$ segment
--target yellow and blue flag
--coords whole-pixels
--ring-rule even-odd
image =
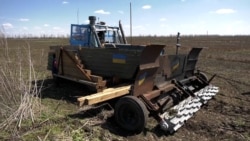
[[[122,54],[113,54],[112,61],[114,63],[125,64],[126,62],[126,55]]]

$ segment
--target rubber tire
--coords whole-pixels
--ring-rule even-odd
[[[118,125],[122,128],[130,132],[137,133],[141,133],[145,127],[147,123],[147,120],[149,112],[148,111],[144,103],[136,97],[134,96],[125,96],[118,100],[118,101],[115,106],[115,119]]]
[[[198,75],[204,80],[207,82],[208,82],[208,78],[206,74],[202,72],[200,72],[196,75]]]

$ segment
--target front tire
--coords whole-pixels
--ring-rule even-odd
[[[119,126],[124,129],[130,132],[133,132],[138,133],[142,132],[145,126],[146,126],[148,115],[148,111],[144,103],[136,97],[134,96],[125,96],[120,99],[115,106],[115,119]]]

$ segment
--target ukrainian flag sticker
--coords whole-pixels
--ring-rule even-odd
[[[147,75],[146,71],[145,74],[144,72],[141,76],[140,74],[138,84],[140,86],[145,80]]]
[[[114,63],[122,64],[126,64],[126,55],[122,54],[113,54],[112,61]]]
[[[172,67],[172,72],[174,72],[179,68],[180,64],[180,60],[178,58],[177,62],[175,59],[174,65]]]

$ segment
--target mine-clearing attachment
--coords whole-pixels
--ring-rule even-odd
[[[200,109],[202,105],[207,103],[211,98],[217,94],[219,90],[218,87],[211,85],[206,86],[206,87],[195,93],[193,97],[189,97],[186,99],[182,101],[177,105],[176,105],[168,111],[162,114],[161,115],[162,120],[160,123],[160,125],[161,129],[169,133],[173,133],[176,131],[190,118]]]
[[[187,56],[177,56],[180,62],[179,66],[170,71],[165,69],[173,68],[168,59],[174,58],[166,55],[159,55],[164,47],[163,45],[149,45],[141,52],[140,63],[135,79],[134,84],[120,87],[104,89],[102,92],[78,98],[80,105],[90,105],[106,101],[114,98],[121,97],[118,101],[115,107],[115,119],[119,126],[128,131],[132,132],[139,133],[143,130],[147,123],[147,118],[152,117],[157,120],[162,130],[169,133],[173,133],[176,131],[206,103],[219,91],[218,87],[209,84],[215,76],[210,79],[203,73],[199,71],[195,71],[195,67],[198,60],[198,56],[202,48],[193,48]],[[171,64],[175,66],[177,64]]]
[[[142,52],[141,56],[139,69],[134,84],[131,88],[130,93],[131,96],[127,96],[120,99],[117,103],[115,109],[115,118],[117,122],[123,129],[134,132],[141,132],[146,125],[148,116],[155,118],[158,122],[162,130],[171,133],[176,131],[190,118],[210,99],[219,91],[218,87],[209,84],[215,76],[208,80],[207,76],[203,72],[195,71],[195,67],[198,60],[198,56],[202,48],[193,48],[187,56],[175,56],[181,62],[175,69],[178,73],[174,73],[174,71],[169,71],[173,73],[171,75],[168,70],[163,70],[166,69],[173,68],[169,62],[170,57],[164,55],[158,56],[164,47],[160,45],[155,45],[154,50],[147,48]],[[165,59],[164,63],[160,62],[161,59]],[[162,72],[161,76],[159,76],[158,72]],[[170,74],[165,74],[166,71]]]

